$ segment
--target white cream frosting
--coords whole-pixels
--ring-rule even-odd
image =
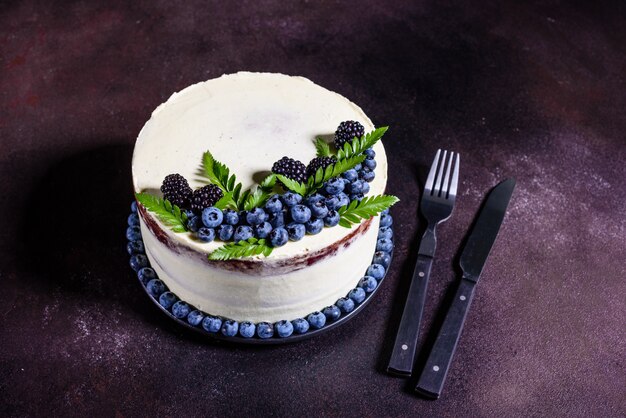
[[[321,87],[304,78],[277,74],[244,72],[228,75],[193,85],[171,96],[169,100],[157,108],[140,133],[134,150],[132,171],[135,191],[158,192],[163,178],[172,173],[182,174],[194,189],[207,183],[198,173],[203,152],[207,150],[231,169],[245,189],[257,183],[267,174],[274,161],[286,156],[308,163],[315,155],[315,136],[331,137],[339,123],[344,120],[357,120],[365,126],[366,133],[375,127],[360,108],[342,96]],[[378,224],[377,216],[368,231],[359,237],[347,248],[309,266],[274,275],[270,270],[262,275],[241,271],[231,271],[211,266],[196,257],[194,252],[174,252],[157,240],[142,219],[141,224],[147,255],[159,276],[174,293],[203,311],[239,320],[274,322],[283,319],[295,319],[333,303],[355,286],[369,264],[375,247]],[[355,229],[336,226],[276,249],[266,261],[259,255],[259,262],[285,261],[319,251],[347,237]],[[387,164],[383,145],[379,142],[375,146],[377,166],[375,179],[370,185],[370,195],[384,193],[387,176]],[[174,233],[161,225],[168,237],[184,247],[206,254],[224,243],[219,242],[205,243],[197,241],[188,233]]]

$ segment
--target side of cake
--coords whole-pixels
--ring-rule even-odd
[[[391,250],[390,236],[379,237],[380,213],[388,224],[392,220],[384,211],[396,201],[395,197],[382,195],[386,186],[387,162],[381,139],[387,128],[376,129],[360,108],[341,96],[300,77],[261,73],[236,73],[194,85],[174,95],[156,110],[139,135],[133,158],[133,181],[138,200],[138,225],[130,225],[142,237],[146,255],[155,274],[154,283],[161,284],[177,297],[201,312],[241,323],[274,323],[299,320],[337,303],[365,280],[376,248]]]

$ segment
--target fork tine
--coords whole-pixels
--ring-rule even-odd
[[[456,196],[458,181],[459,171],[460,159],[460,155],[461,154],[457,153],[456,158],[455,165],[449,190],[448,195],[454,197]]]
[[[445,175],[442,182],[441,193],[441,197],[446,198],[448,198],[450,173],[452,168],[452,164],[454,159],[454,152],[450,152],[449,160],[447,161],[447,165]]]
[[[440,196],[441,194],[443,182],[443,173],[446,161],[447,151],[445,150],[444,149],[443,154],[439,167],[437,178],[439,185],[434,191],[434,195],[436,196]]]
[[[434,188],[435,184],[435,177],[441,149],[438,149],[430,169],[425,185],[425,191],[430,193],[430,191]]]

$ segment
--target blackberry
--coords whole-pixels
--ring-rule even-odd
[[[312,159],[306,169],[306,174],[307,178],[312,176],[316,173],[319,168],[325,168],[337,162],[336,157],[317,157]]]
[[[301,162],[284,156],[284,157],[274,163],[271,171],[276,174],[280,174],[291,179],[303,183],[306,179],[306,166]]]
[[[191,198],[191,208],[196,214],[201,214],[204,209],[212,206],[219,200],[223,197],[223,193],[221,189],[216,185],[210,184],[194,191]]]
[[[360,137],[364,135],[364,126],[360,123],[356,121],[342,121],[339,125],[335,133],[334,144],[337,149],[342,148],[345,143],[351,141],[355,137]]]
[[[190,199],[192,195],[192,191],[186,179],[179,174],[171,174],[166,176],[160,189],[163,194],[163,197],[173,204],[182,208],[187,207],[189,204]]]

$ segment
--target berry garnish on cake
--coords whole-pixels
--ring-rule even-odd
[[[212,183],[192,192],[187,180],[179,174],[167,175],[161,188],[163,199],[143,193],[137,194],[138,201],[149,211],[154,212],[158,219],[176,232],[188,232],[200,242],[223,241],[224,245],[208,255],[211,260],[225,260],[263,254],[267,257],[274,248],[287,245],[289,241],[300,241],[307,235],[315,235],[338,225],[349,227],[384,211],[397,201],[397,197],[384,195],[368,196],[370,182],[375,178],[376,161],[373,146],[386,133],[386,126],[364,135],[364,127],[358,122],[349,120],[340,123],[335,133],[335,151],[320,137],[316,141],[317,155],[306,166],[300,161],[284,156],[272,165],[270,174],[253,189],[245,190],[227,166],[216,160],[209,151],[204,153],[202,174]],[[388,248],[384,241],[382,247]]]
[[[356,121],[342,121],[338,127],[335,133],[334,144],[337,149],[343,148],[343,146],[346,142],[350,142],[354,137],[361,138],[364,134],[364,126],[360,123]]]
[[[192,194],[192,190],[185,178],[179,174],[171,174],[166,176],[160,189],[163,194],[164,199],[168,200],[174,205],[181,207],[187,207]]]

